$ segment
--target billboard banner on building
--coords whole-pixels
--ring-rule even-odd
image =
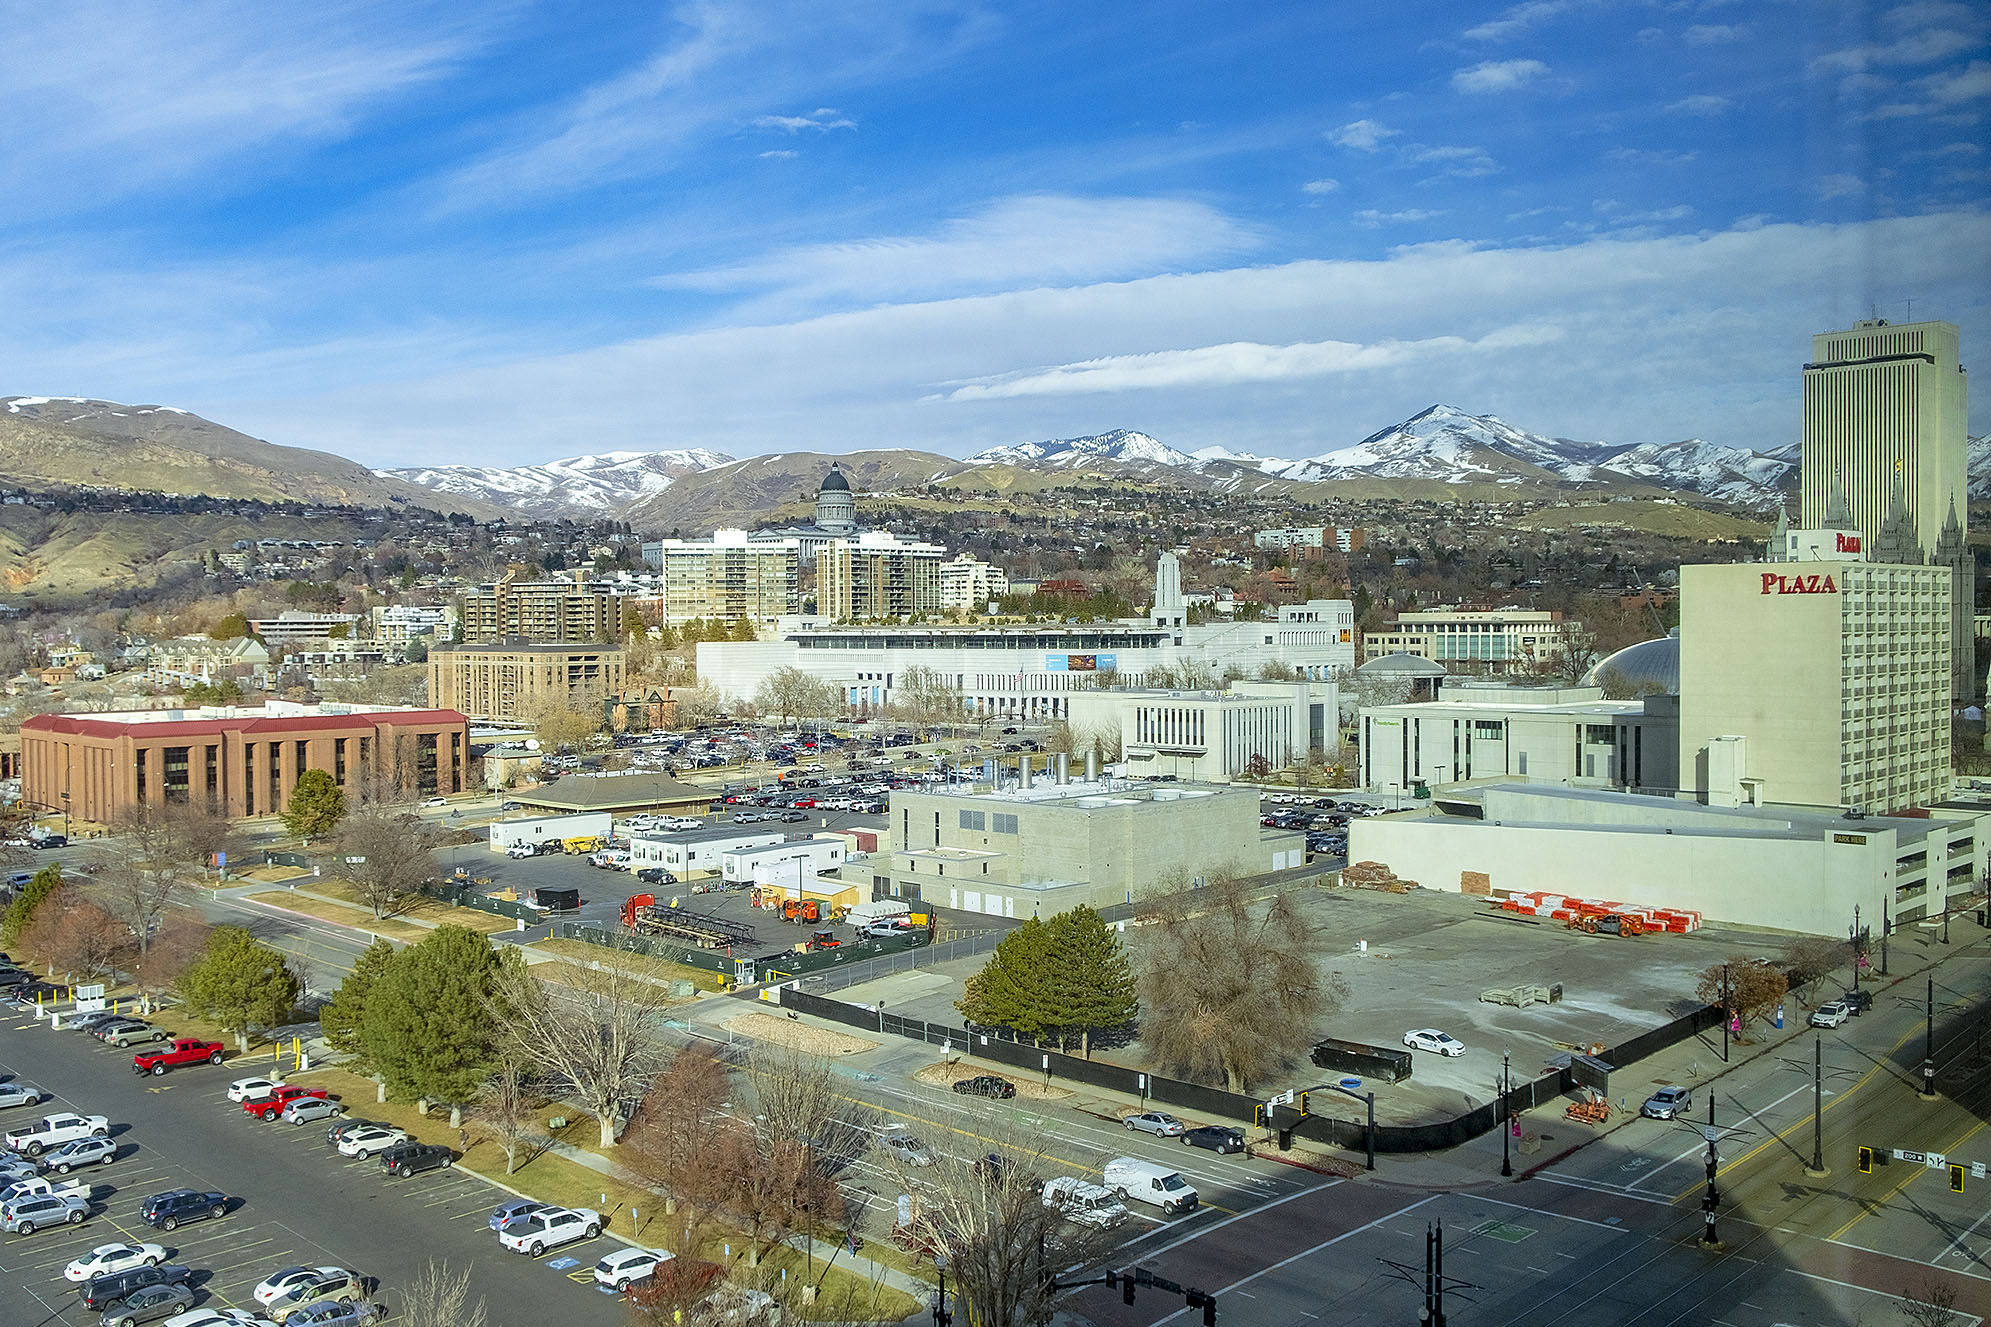
[[[1117,654],[1110,652],[1097,653],[1052,653],[1045,656],[1045,670],[1052,672],[1078,672],[1117,671]]]

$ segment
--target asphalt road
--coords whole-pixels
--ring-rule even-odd
[[[171,1258],[199,1269],[204,1302],[254,1309],[251,1288],[268,1273],[290,1264],[339,1264],[379,1279],[387,1303],[432,1258],[475,1270],[475,1291],[497,1309],[497,1322],[621,1323],[618,1302],[584,1281],[595,1260],[620,1243],[608,1235],[555,1251],[536,1261],[501,1251],[486,1224],[490,1209],[511,1196],[458,1169],[444,1169],[401,1180],[384,1177],[377,1161],[345,1161],[324,1144],[324,1124],[295,1127],[254,1121],[223,1096],[227,1082],[252,1070],[197,1065],[157,1079],[134,1077],[129,1054],[104,1047],[80,1031],[51,1029],[9,1006],[0,1012],[0,1074],[31,1081],[56,1094],[56,1102],[0,1113],[9,1128],[55,1108],[106,1114],[120,1148],[117,1162],[82,1176],[98,1183],[93,1217],[81,1225],[0,1238],[0,1322],[14,1324],[94,1323],[60,1273],[64,1263],[95,1245],[123,1240],[163,1243]],[[137,1209],[148,1194],[182,1186],[219,1190],[237,1200],[228,1216],[163,1234],[137,1221]]]

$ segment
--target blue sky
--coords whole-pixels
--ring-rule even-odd
[[[1344,446],[1437,400],[1559,435],[1633,443],[1694,436],[1767,450],[1796,438],[1798,373],[1814,333],[1871,313],[1959,322],[1969,366],[1991,342],[1991,13],[1982,4],[1563,0],[1476,4],[949,3],[377,4],[9,4],[9,74],[0,84],[0,394],[79,395],[182,406],[277,442],[326,448],[371,464],[528,463],[587,452],[701,446],[732,453],[904,446],[962,455],[988,445],[1135,427],[1187,451],[1211,445],[1296,457]],[[1971,431],[1991,423],[1991,389],[1979,385]]]

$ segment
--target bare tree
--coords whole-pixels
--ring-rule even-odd
[[[964,716],[963,694],[936,669],[916,664],[900,671],[892,688],[892,698],[888,710],[890,716],[924,731],[937,724],[960,722]]]
[[[515,1057],[508,1054],[485,1084],[469,1112],[469,1119],[478,1132],[497,1143],[506,1155],[505,1174],[512,1174],[520,1162],[519,1158],[538,1138],[535,1127],[538,1109],[544,1102]]]
[[[695,1045],[677,1052],[665,1070],[656,1076],[631,1119],[623,1141],[623,1163],[657,1187],[674,1190],[677,1178],[687,1172],[710,1134],[714,1119],[721,1114],[728,1087],[727,1068],[704,1047]]]
[[[145,1008],[149,1011],[154,994],[174,987],[179,979],[205,951],[212,928],[190,910],[176,909],[163,917],[150,945],[137,956],[134,965],[134,979],[139,987]]]
[[[1851,970],[1852,957],[1850,941],[1822,936],[1802,936],[1793,940],[1785,950],[1784,965],[1790,987],[1803,992],[1819,981]]]
[[[640,1099],[643,1087],[665,1062],[662,994],[655,984],[613,965],[587,966],[563,963],[556,969],[545,969],[554,979],[550,986],[522,966],[501,971],[493,981],[492,1000],[505,1012],[498,1025],[512,1055],[553,1081],[556,1089],[570,1095],[599,1125],[601,1147],[613,1147],[623,1107]]]
[[[487,1309],[481,1297],[472,1305],[470,1298],[472,1280],[469,1268],[453,1273],[447,1263],[431,1260],[402,1293],[401,1313],[394,1320],[402,1327],[487,1327]]]
[[[135,941],[141,970],[166,912],[181,897],[181,869],[214,861],[234,840],[233,828],[227,818],[210,805],[189,803],[138,806],[118,817],[115,834],[99,843],[95,864],[96,893],[106,911],[126,925]]]
[[[1048,1289],[1057,1273],[1096,1261],[1112,1244],[1107,1232],[1067,1221],[1056,1206],[1047,1204],[1040,1189],[1063,1165],[1044,1154],[1048,1139],[996,1123],[983,1112],[963,1119],[963,1126],[984,1139],[984,1154],[972,1160],[937,1154],[914,1174],[892,1163],[901,1191],[910,1195],[911,1223],[900,1228],[899,1239],[920,1253],[945,1257],[956,1320],[983,1327],[1023,1327],[1048,1321],[1063,1293]]]
[[[73,886],[65,885],[45,899],[20,937],[21,948],[55,968],[92,977],[107,975],[132,956],[135,946],[129,928]]]
[[[1143,955],[1137,966],[1143,1006],[1142,1037],[1162,1068],[1202,1081],[1220,1079],[1234,1093],[1303,1058],[1316,1038],[1316,1025],[1347,997],[1346,981],[1319,968],[1321,934],[1302,900],[1284,892],[1257,904],[1240,880],[1221,877],[1202,890],[1159,900],[1141,930]]]
[[[419,886],[433,874],[432,852],[437,838],[432,828],[385,803],[364,803],[345,817],[334,834],[334,850],[344,861],[345,874],[377,919],[404,913],[420,899]]]
[[[1764,1015],[1785,996],[1788,990],[1788,981],[1784,973],[1766,963],[1744,956],[1733,956],[1724,963],[1713,964],[1699,975],[1695,995],[1703,1004],[1722,1006],[1727,1017],[1744,1025]]]
[[[1899,1315],[1915,1327],[1946,1327],[1958,1317],[1955,1306],[1958,1295],[1954,1285],[1948,1281],[1932,1280],[1923,1291],[1905,1290],[1898,1308]],[[1976,1321],[1967,1316],[1966,1321]]]
[[[771,1154],[784,1144],[798,1143],[810,1151],[818,1168],[827,1174],[839,1173],[857,1159],[869,1145],[868,1113],[850,1101],[825,1059],[784,1047],[758,1046],[750,1056],[744,1072],[756,1098],[756,1129],[763,1151]]]
[[[723,702],[718,690],[708,682],[699,682],[693,685],[671,687],[670,697],[675,707],[673,720],[680,729],[696,728],[711,722],[723,708]]]

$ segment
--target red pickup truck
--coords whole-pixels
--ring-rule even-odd
[[[266,1121],[275,1120],[289,1102],[303,1097],[326,1098],[329,1092],[324,1088],[288,1084],[276,1088],[270,1095],[244,1100],[241,1104],[244,1111]]]
[[[224,1046],[220,1043],[179,1037],[165,1047],[138,1053],[133,1056],[133,1068],[139,1074],[164,1075],[170,1068],[203,1062],[218,1065],[224,1061]]]

